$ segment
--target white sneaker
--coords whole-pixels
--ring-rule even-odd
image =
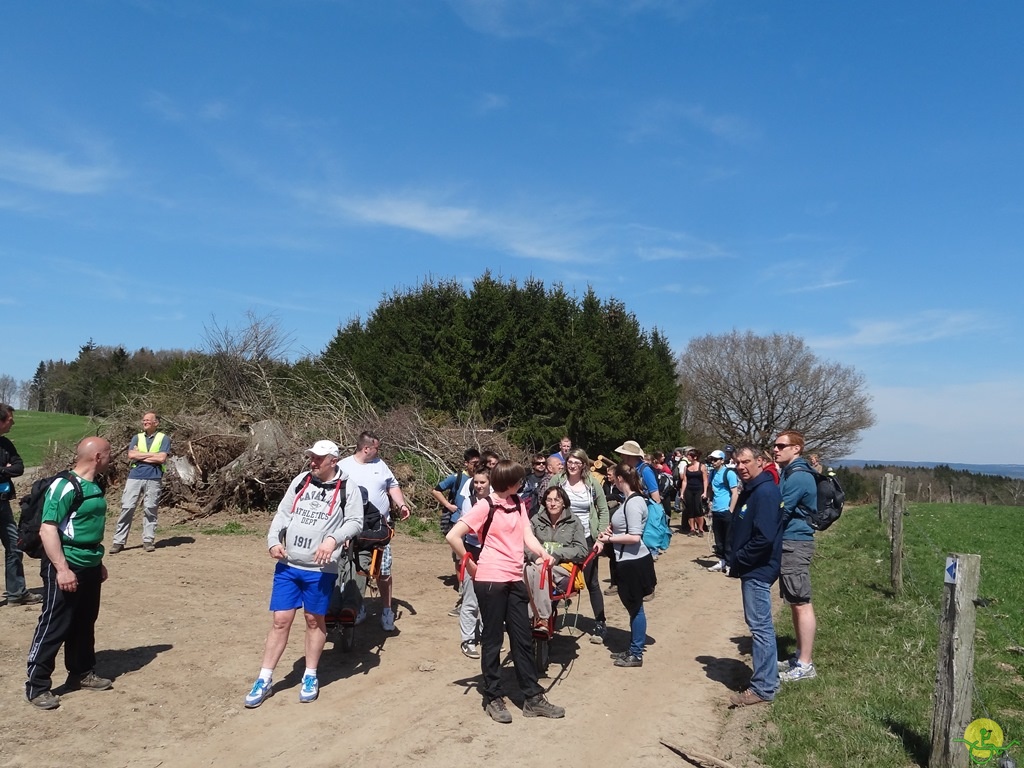
[[[384,631],[395,631],[395,615],[391,607],[387,607],[382,610],[381,617],[381,626]]]
[[[365,603],[360,605],[355,621],[355,625],[360,625],[365,621],[367,614],[365,606]]]
[[[816,670],[813,663],[805,664],[799,661],[787,671],[779,674],[781,681],[794,681],[812,679],[816,677]]]
[[[716,564],[707,568],[708,571],[713,572],[722,572],[725,568],[725,564],[724,560],[719,560]]]

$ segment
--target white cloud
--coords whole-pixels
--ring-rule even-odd
[[[449,4],[466,25],[478,32],[502,38],[532,37],[550,40],[557,34],[570,30],[577,32],[605,28],[614,29],[624,18],[643,13],[656,13],[673,21],[683,21],[706,0],[558,0],[554,2],[550,0],[448,0]]]
[[[714,113],[701,104],[686,103],[665,99],[659,99],[641,106],[628,120],[627,141],[635,143],[652,139],[674,139],[687,127],[712,136],[717,139],[735,144],[745,144],[757,138],[757,130],[740,116]]]
[[[990,321],[980,313],[927,310],[914,315],[890,319],[875,319],[853,322],[855,329],[852,333],[841,336],[831,336],[807,339],[812,347],[823,349],[851,347],[864,347],[917,344],[974,334],[992,328]]]
[[[522,257],[555,262],[583,261],[588,255],[582,247],[588,238],[578,227],[573,216],[553,214],[546,217],[508,213],[488,213],[469,206],[440,204],[425,196],[399,194],[374,197],[333,197],[324,201],[335,211],[356,222],[395,227],[450,240],[462,240],[481,243]]]
[[[16,144],[0,140],[0,178],[18,185],[44,191],[76,195],[95,194],[103,192],[119,174],[117,166],[111,161],[95,157],[85,160],[71,159],[65,154]],[[88,153],[94,155],[98,153],[93,150]]]
[[[872,405],[877,421],[876,426],[865,432],[853,455],[857,458],[898,461],[929,461],[955,463],[1021,463],[1024,452],[1024,378],[995,381],[983,381],[939,387],[929,380],[926,386],[871,388]]]
[[[482,114],[505,109],[508,105],[509,100],[507,96],[502,94],[486,93],[479,98],[477,105],[477,112]]]

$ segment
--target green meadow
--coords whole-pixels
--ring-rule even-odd
[[[973,718],[988,717],[1000,725],[1008,741],[1024,739],[1024,566],[1019,545],[1024,539],[1024,509],[979,505],[913,504],[904,518],[904,592],[895,597],[890,586],[889,540],[874,508],[852,507],[819,539],[812,574],[818,631],[814,653],[817,679],[784,684],[780,694],[765,716],[771,724],[766,730],[760,756],[768,767],[870,766],[874,768],[927,766],[930,747],[930,733],[945,558],[950,551],[982,556],[975,645]],[[783,609],[776,623],[782,657],[793,651],[794,637],[788,609]],[[1024,750],[1017,746],[1009,752],[1020,761]]]
[[[56,444],[74,445],[83,437],[96,433],[97,423],[88,417],[75,415],[15,410],[15,424],[6,437],[12,440],[27,467],[40,466]]]

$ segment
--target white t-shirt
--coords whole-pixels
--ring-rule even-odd
[[[386,464],[380,458],[368,463],[359,463],[354,456],[349,456],[342,460],[339,464],[352,482],[366,490],[368,499],[382,514],[386,520],[390,521],[390,508],[391,504],[388,490],[399,485],[393,474]]]

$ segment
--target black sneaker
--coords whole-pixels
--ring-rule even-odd
[[[630,654],[623,657],[615,659],[614,665],[618,667],[642,667],[643,663],[642,657],[635,656]]]
[[[498,697],[489,701],[485,708],[486,713],[495,721],[504,724],[512,723],[512,717],[506,706],[504,698]]]
[[[54,710],[60,706],[60,699],[49,691],[45,691],[32,698],[28,698],[26,694],[26,699],[29,703],[38,708],[44,710]]]
[[[111,679],[102,678],[91,671],[82,675],[69,675],[66,684],[68,688],[75,689],[83,689],[100,691],[111,689],[113,682]]]
[[[557,706],[550,703],[542,693],[536,696],[527,698],[524,704],[523,711],[524,717],[532,717],[561,718],[565,716],[565,711],[563,707]]]
[[[602,644],[606,638],[607,630],[605,622],[600,621],[596,623],[594,632],[590,637],[590,642],[594,644]]]

